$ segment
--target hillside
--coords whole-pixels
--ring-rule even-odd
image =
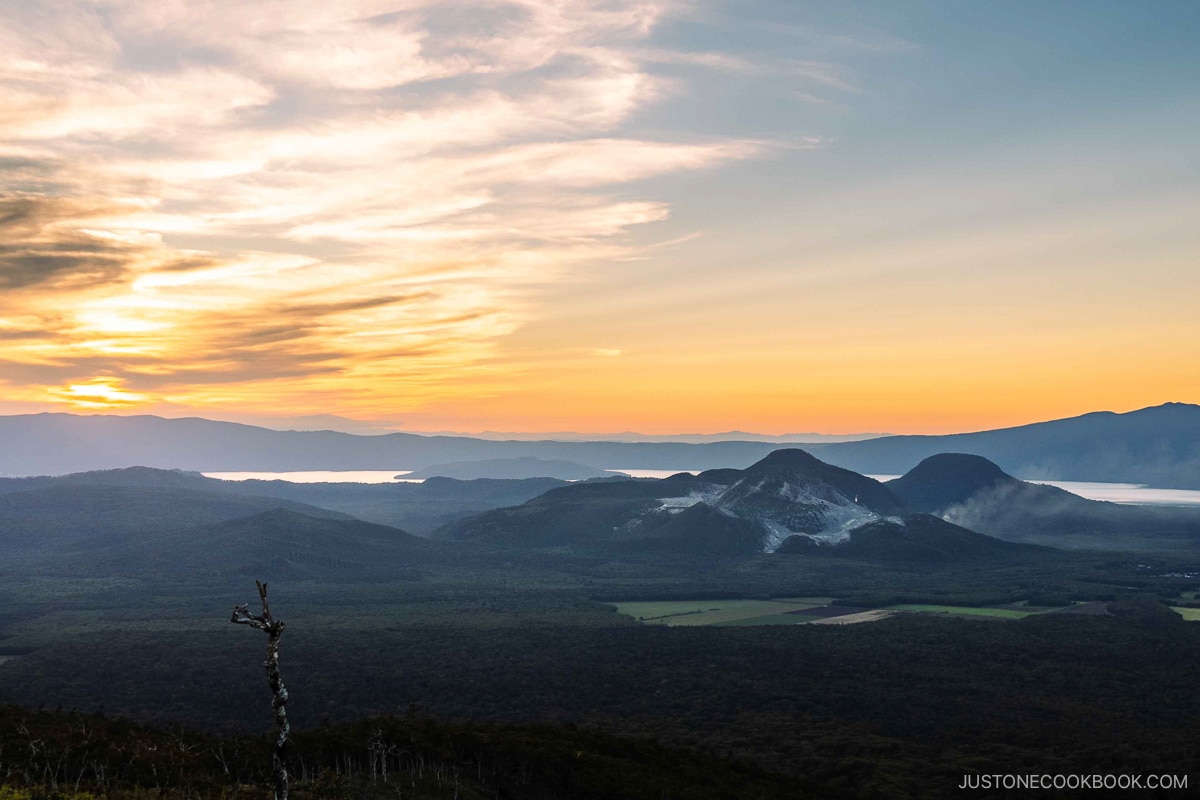
[[[453,558],[452,547],[418,538],[398,529],[350,519],[317,518],[278,507],[258,514],[151,536],[129,536],[88,547],[96,569],[103,574],[176,574],[190,579],[209,575],[222,581],[237,575],[266,580],[335,580],[364,581],[395,579],[419,564],[443,562]]]
[[[977,455],[946,453],[928,457],[906,474],[885,484],[915,510],[930,513],[967,528],[1009,540],[1063,546],[1115,549],[1140,549],[1164,547],[1193,547],[1200,539],[1200,509],[1122,505],[1086,499],[1056,487],[1030,483],[1012,477],[990,461]]]
[[[816,542],[809,537],[793,536],[785,540],[775,552],[786,554],[821,555],[870,561],[935,563],[944,562],[973,562],[1015,561],[1051,556],[1054,550],[1033,548],[979,533],[928,514],[911,514],[902,518],[892,518],[868,523],[850,531],[846,540],[833,547]]]
[[[193,489],[204,492],[278,498],[288,502],[324,508],[367,521],[424,534],[452,520],[480,513],[489,509],[521,503],[553,488],[565,485],[564,481],[547,478],[511,480],[482,479],[467,481],[435,477],[422,483],[365,484],[361,483],[295,483],[279,480],[255,480],[231,481],[208,478],[199,473],[136,466],[127,468],[76,473],[66,475],[0,479],[0,496],[31,490],[79,486]]]
[[[73,548],[115,543],[129,536],[159,536],[174,530],[217,523],[281,508],[315,518],[346,519],[346,514],[281,499],[162,487],[75,485],[62,485],[0,495],[0,544],[8,567],[37,565],[49,569],[66,569],[71,562],[65,555]]]

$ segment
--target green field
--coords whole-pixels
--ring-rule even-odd
[[[705,626],[712,625],[729,626],[797,624],[813,621],[821,617],[790,613],[827,605],[832,598],[820,597],[799,597],[767,600],[694,600],[639,602],[622,602],[614,604],[619,612],[647,624],[675,626]],[[958,616],[1019,619],[1043,612],[1048,609],[1032,609],[1026,610],[1010,607],[983,607],[925,604],[898,604],[881,609],[887,611],[947,614]],[[1183,612],[1195,612],[1191,616],[1184,614],[1185,619],[1200,619],[1200,609],[1182,609]]]
[[[1172,607],[1172,610],[1180,614],[1185,621],[1200,621],[1200,608]]]
[[[808,616],[801,614],[771,614],[769,615],[759,616],[718,623],[713,623],[720,626],[791,625],[809,622],[821,618],[814,616]]]
[[[791,611],[798,611],[823,605],[820,601],[827,598],[794,598],[775,600],[701,600],[638,602],[622,602],[614,604],[619,612],[645,623],[666,625],[769,624],[784,624],[788,622],[786,615]],[[791,625],[809,621],[808,617],[798,615],[790,620]]]
[[[900,611],[939,613],[966,616],[980,616],[1013,619],[1019,619],[1041,612],[1031,611],[1025,611],[1008,608],[973,607],[959,606],[914,604],[901,604],[888,607],[887,610]]]

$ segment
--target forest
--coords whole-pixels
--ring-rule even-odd
[[[281,645],[283,673],[291,692],[298,791],[347,792],[369,772],[370,723],[424,731],[418,739],[436,753],[443,737],[471,743],[441,758],[443,784],[422,797],[454,796],[445,776],[495,762],[493,781],[471,784],[484,797],[642,797],[645,786],[673,787],[671,797],[951,797],[963,774],[1040,770],[1186,773],[1197,765],[1188,727],[1200,711],[1200,631],[1164,606],[1194,603],[1195,578],[1185,562],[1079,554],[1064,565],[930,570],[797,556],[734,562],[587,561],[538,558],[527,564],[514,552],[494,568],[430,566],[415,578],[394,583],[280,582],[272,585],[272,608],[289,623]],[[144,737],[194,736],[208,743],[168,770],[184,795],[225,792],[231,784],[264,787],[270,707],[261,667],[263,641],[228,623],[229,607],[254,595],[245,578],[208,583],[9,577],[3,588],[0,701],[43,712],[46,726],[83,718],[110,720],[93,735],[110,748],[129,726],[152,725]],[[1106,616],[1040,615],[1020,620],[967,619],[912,613],[866,624],[837,626],[671,627],[644,625],[617,613],[612,601],[685,595],[705,588],[714,596],[829,595],[843,601],[994,603],[1053,597],[1112,601]],[[48,796],[69,777],[90,792],[154,789],[154,773],[108,771],[114,784],[18,766],[30,748],[12,742],[3,749],[7,785]],[[559,774],[555,753],[567,736],[592,760],[586,773]],[[247,755],[235,782],[215,756],[234,745]],[[500,788],[508,769],[538,775],[536,789]],[[409,776],[412,761],[399,760],[391,769]],[[488,755],[461,755],[489,745]]]
[[[1091,549],[1003,541],[918,512],[886,486],[792,450],[751,467],[649,481],[610,479],[554,487],[527,500],[528,481],[486,481],[469,505],[473,480],[396,493],[426,516],[456,519],[426,538],[350,516],[357,490],[334,485],[285,498],[234,492],[185,473],[134,470],[8,486],[0,496],[0,534],[9,557],[0,572],[0,768],[5,800],[95,796],[259,797],[269,793],[271,694],[263,675],[264,639],[230,623],[231,609],[254,598],[256,579],[269,582],[273,615],[287,624],[278,647],[293,733],[287,752],[296,797],[718,798],[775,797],[934,798],[956,796],[964,775],[1024,772],[1186,774],[1197,764],[1188,726],[1200,713],[1200,626],[1185,622],[1199,610],[1200,562],[1189,548],[1166,546],[1188,532],[1096,529]],[[820,598],[820,608],[879,610],[855,625],[784,611],[708,626],[619,614],[617,604],[739,600],[769,610],[782,598]],[[1047,497],[985,464],[976,480],[954,463],[943,478],[900,487],[931,502],[1001,488],[1033,497]],[[821,526],[838,513],[852,514],[861,524],[842,539]],[[799,530],[771,553],[765,520]],[[1085,504],[1070,540],[1096,517]],[[343,498],[336,509],[311,504],[324,496]]]

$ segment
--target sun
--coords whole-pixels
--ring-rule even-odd
[[[127,407],[148,401],[150,397],[144,394],[128,391],[120,387],[121,379],[108,377],[96,377],[86,382],[71,384],[63,388],[50,391],[57,402],[64,402],[76,408],[89,409],[107,409]]]

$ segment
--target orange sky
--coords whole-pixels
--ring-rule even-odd
[[[274,422],[323,413],[403,430],[906,433],[975,430],[1085,413],[1200,400],[1199,166],[1194,145],[1196,82],[1172,57],[1190,38],[1168,19],[1093,19],[1088,37],[1050,8],[1026,18],[944,19],[868,2],[845,14],[809,4],[763,3],[751,9],[667,0],[473,2],[472,26],[434,2],[261,3],[165,4],[72,1],[0,14],[0,391],[0,413],[59,411],[190,415]],[[1108,61],[1137,63],[1141,85],[1097,77]],[[1129,25],[1158,25],[1124,39]]]

